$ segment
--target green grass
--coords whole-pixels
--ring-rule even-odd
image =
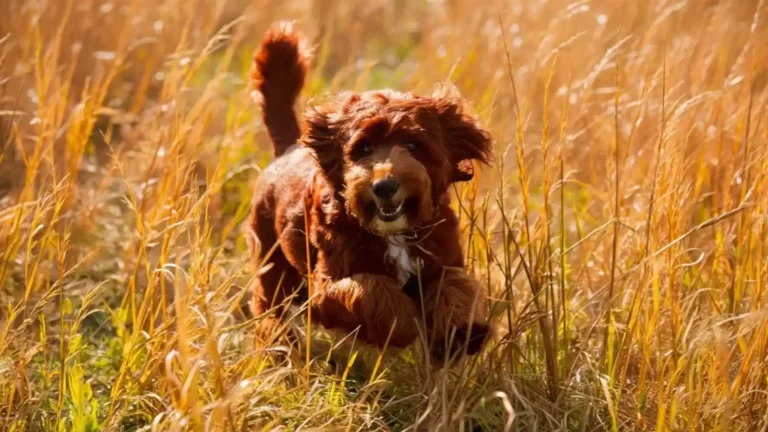
[[[187,2],[9,0],[0,9],[0,430],[588,430],[765,430],[768,426],[768,325],[765,290],[768,265],[768,45],[768,5],[763,1],[680,2],[654,1],[418,1],[370,2],[289,0],[285,2],[219,0],[193,6]],[[294,18],[315,43],[315,63],[301,103],[327,92],[385,87],[425,92],[445,79],[457,85],[496,139],[495,162],[475,182],[455,188],[468,270],[485,283],[497,332],[483,354],[440,371],[427,367],[422,347],[380,353],[312,327],[312,353],[285,333],[267,347],[253,343],[256,318],[245,313],[249,283],[259,264],[250,259],[239,228],[248,210],[251,183],[270,159],[270,145],[249,88],[250,54],[272,20]],[[285,327],[303,338],[305,311]]]

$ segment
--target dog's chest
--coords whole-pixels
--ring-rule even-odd
[[[404,236],[400,235],[388,237],[388,242],[387,259],[396,267],[397,275],[397,279],[401,287],[405,285],[411,275],[415,274],[419,265],[419,259],[412,254]]]

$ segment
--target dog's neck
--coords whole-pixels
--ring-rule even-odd
[[[418,259],[412,256],[407,240],[404,235],[395,235],[386,237],[388,246],[387,253],[387,258],[396,266],[397,272],[397,279],[400,286],[403,287],[411,276],[416,273],[416,269],[420,264]]]
[[[431,218],[405,231],[394,234],[379,233],[367,230],[364,226],[360,225],[361,228],[382,239],[387,246],[385,259],[396,268],[396,278],[401,287],[405,286],[409,279],[417,274],[417,270],[425,265],[423,261],[417,254],[418,250],[421,256],[433,255],[422,246],[425,239],[431,235],[437,225],[441,224],[444,220],[436,217],[440,212],[440,206],[445,204],[443,199],[437,201]],[[332,199],[325,203],[325,207],[333,207],[333,217],[327,219],[325,223],[339,223],[337,217],[341,217],[351,222],[353,220],[360,223],[347,209],[345,197],[342,192],[336,191],[331,195]],[[331,213],[331,208],[324,208],[324,213]]]
[[[402,288],[411,276],[416,275],[418,269],[424,266],[424,261],[414,254],[414,249],[417,249],[425,255],[433,255],[422,246],[423,241],[433,232],[436,226],[443,222],[443,220],[436,220],[427,224],[421,225],[408,232],[392,235],[385,236],[387,244],[387,259],[395,265],[397,270],[397,279]]]

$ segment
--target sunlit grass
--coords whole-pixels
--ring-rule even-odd
[[[374,2],[289,0],[284,2],[217,0],[194,6],[186,2],[9,0],[0,7],[0,430],[253,430],[330,428],[362,430],[764,430],[768,425],[768,319],[766,306],[768,219],[768,7],[764,1],[452,1]],[[271,21],[294,18],[315,44],[315,62],[302,101],[329,91],[386,87],[427,92],[440,80],[455,83],[496,138],[495,163],[473,182],[455,187],[468,269],[486,284],[497,332],[484,353],[443,371],[428,367],[421,347],[382,354],[359,346],[352,335],[340,342],[313,326],[310,347],[305,341],[305,308],[268,344],[254,342],[256,318],[247,313],[248,283],[260,264],[251,260],[239,227],[247,212],[252,181],[269,161],[271,149],[248,85],[251,52]]]

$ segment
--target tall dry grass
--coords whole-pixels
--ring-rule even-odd
[[[766,430],[768,426],[768,317],[766,313],[768,174],[768,7],[764,1],[587,1],[298,1],[5,0],[0,11],[0,430],[248,430],[328,428],[374,430]],[[254,321],[242,309],[253,268],[238,231],[247,209],[250,182],[269,161],[269,144],[248,91],[249,56],[269,22],[296,18],[315,43],[317,57],[305,98],[327,91],[389,87],[426,92],[436,81],[449,80],[459,87],[497,139],[496,161],[477,182],[456,188],[469,269],[486,283],[499,333],[483,355],[438,372],[425,367],[420,348],[382,355],[347,342],[334,349],[320,331],[307,366],[302,349],[281,335],[272,346],[253,346]]]

